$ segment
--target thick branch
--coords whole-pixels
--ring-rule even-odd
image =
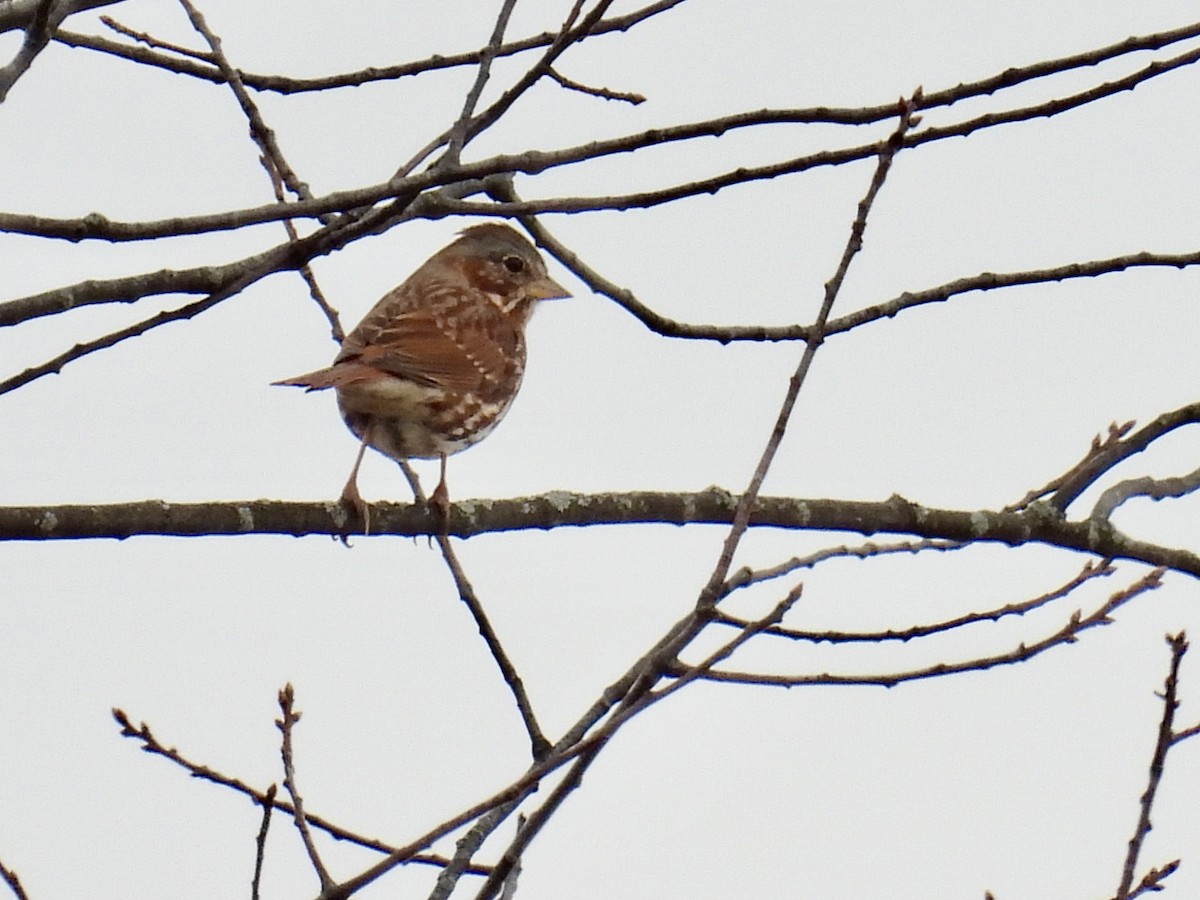
[[[999,542],[1013,547],[1037,542],[1113,559],[1128,559],[1171,568],[1200,578],[1200,554],[1132,539],[1113,529],[1097,528],[1089,521],[1066,521],[1039,504],[1020,512],[969,511],[928,508],[896,496],[882,502],[776,497],[759,497],[750,516],[750,527],[852,532],[867,535],[887,533],[962,541]],[[137,535],[204,536],[259,534],[344,536],[353,517],[337,502],[293,502],[253,500],[184,504],[149,501],[107,505],[0,507],[0,540],[121,539]],[[716,488],[698,493],[644,492],[588,495],[563,492],[502,500],[462,500],[450,506],[448,535],[462,537],[508,531],[619,524],[730,524],[739,498]],[[371,535],[438,535],[442,527],[439,517],[425,505],[374,503]]]

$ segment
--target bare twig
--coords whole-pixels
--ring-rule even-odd
[[[1200,401],[1160,415],[1154,421],[1130,434],[1133,423],[1110,427],[1109,437],[1101,442],[1099,438],[1094,439],[1092,449],[1078,465],[1068,472],[1063,483],[1049,502],[1055,509],[1064,510],[1090,486],[1119,463],[1146,449],[1150,444],[1179,427],[1200,422]]]
[[[451,861],[440,874],[428,900],[449,900],[456,888],[464,871],[483,843],[517,807],[519,801],[515,800],[497,806],[481,816],[469,830],[456,842],[455,853]]]
[[[902,630],[890,630],[878,632],[813,632],[775,626],[768,629],[767,634],[792,640],[816,643],[866,643],[877,644],[892,641],[906,642],[983,622],[994,622],[1009,616],[1020,616],[1067,596],[1084,584],[1096,578],[1112,575],[1116,570],[1110,559],[1097,562],[1087,562],[1081,571],[1064,584],[1037,597],[978,613],[969,613],[947,620],[927,625],[921,625]],[[751,624],[746,620],[719,612],[713,621],[717,624],[743,628]]]
[[[480,96],[490,76],[492,62],[499,50],[516,0],[503,0],[490,39],[481,52],[476,77],[468,93],[458,119],[450,129],[447,148],[444,160],[451,165],[456,165],[460,162],[462,150],[465,144],[468,123],[473,115]]]
[[[310,262],[305,262],[298,270],[309,290],[309,294],[325,317],[330,326],[330,334],[335,343],[341,344],[345,337],[345,332],[340,322],[340,317],[338,312],[327,299],[317,280]],[[260,161],[271,180],[276,199],[281,203],[285,201],[283,181],[275,164],[267,156],[261,156]],[[283,223],[290,242],[294,244],[300,241],[299,235],[292,219],[284,219]]]
[[[531,752],[534,760],[542,758],[551,746],[539,725],[523,682],[503,647],[448,538],[445,534],[438,534],[437,539],[441,552],[454,581],[460,598],[469,611],[475,623],[515,700],[531,744]]]
[[[859,204],[844,251],[833,276],[826,284],[825,295],[813,325],[800,361],[789,383],[789,387],[772,431],[748,485],[736,506],[730,531],[723,544],[717,563],[697,602],[697,608],[712,607],[720,596],[735,551],[749,523],[760,489],[786,431],[797,399],[811,366],[814,356],[824,339],[826,325],[851,262],[860,250],[868,216],[889,171],[895,155],[903,146],[909,129],[918,122],[916,112],[921,102],[921,92],[918,88],[911,100],[901,99],[898,110],[899,124],[893,134],[879,146],[877,166],[866,194]]]
[[[583,0],[575,0],[564,24],[541,59],[531,67],[521,79],[488,108],[478,115],[462,116],[456,124],[431,140],[398,169],[392,180],[406,177],[439,148],[457,139],[463,147],[497,121],[503,113],[544,75],[550,61],[562,53],[570,42],[570,29],[576,20]],[[573,40],[580,40],[588,36],[587,22],[594,23],[612,1],[602,0],[595,13],[574,34]],[[461,153],[455,152],[443,156],[431,169],[438,171],[456,168],[459,164]],[[468,104],[473,112],[475,102],[468,96]],[[481,67],[480,77],[486,77],[486,70]],[[486,49],[481,56],[481,63],[486,59]]]
[[[72,11],[73,4],[68,0],[39,0],[25,29],[25,35],[21,46],[11,61],[0,69],[0,103],[3,103],[11,89],[17,81],[28,69],[36,57],[47,45],[61,21]]]
[[[609,738],[601,737],[637,712],[648,699],[653,686],[673,664],[681,650],[689,644],[710,619],[728,572],[734,551],[748,527],[759,489],[785,431],[795,402],[823,333],[823,328],[851,261],[860,248],[867,216],[890,167],[892,157],[902,145],[904,134],[913,122],[920,91],[911,102],[902,100],[899,107],[900,125],[895,134],[880,146],[878,166],[867,193],[859,206],[844,253],[834,276],[826,286],[825,297],[813,328],[815,338],[809,340],[799,365],[789,384],[788,394],[747,489],[735,506],[731,526],[710,579],[700,593],[692,613],[663,637],[630,671],[625,693],[617,702],[617,712],[604,729],[591,735],[595,745],[582,750],[583,742],[572,749],[579,756],[564,777],[514,840],[477,895],[480,900],[492,897],[500,888],[507,873],[519,858],[523,849],[578,784]]]
[[[505,880],[502,891],[500,895],[500,900],[515,900],[516,896],[516,891],[521,870],[520,860],[518,859],[512,866],[508,876]],[[523,815],[518,815],[517,822],[517,828],[518,834],[526,823],[526,817]]]
[[[1057,646],[1074,643],[1082,632],[1111,623],[1110,614],[1136,597],[1160,586],[1165,569],[1156,569],[1124,590],[1115,593],[1093,613],[1083,617],[1077,610],[1062,628],[1040,640],[1029,644],[1023,643],[1009,652],[952,663],[943,662],[923,668],[900,672],[859,675],[841,675],[829,673],[791,675],[724,671],[705,672],[701,677],[716,682],[783,687],[819,685],[876,685],[890,688],[902,683],[944,677],[968,671],[983,671],[1000,666],[1023,662]]]
[[[1138,860],[1143,843],[1152,828],[1150,817],[1157,790],[1162,776],[1165,760],[1172,743],[1174,717],[1178,707],[1178,678],[1181,662],[1189,647],[1184,631],[1174,635],[1168,635],[1166,639],[1171,649],[1171,661],[1162,696],[1163,709],[1154,750],[1149,769],[1149,777],[1146,788],[1141,798],[1139,817],[1129,844],[1120,882],[1116,895],[1116,900],[1128,900],[1138,864]]]
[[[145,32],[139,32],[123,24],[108,15],[99,17],[102,24],[114,31],[130,38],[151,48],[163,50],[187,58],[215,64],[216,62],[212,51],[198,51],[176,44],[160,40]]]
[[[491,874],[476,893],[476,900],[489,900],[501,890],[519,864],[521,856],[528,844],[566,799],[580,784],[584,774],[607,743],[607,737],[579,752],[566,774],[550,793],[545,802],[531,815],[524,828],[520,829],[495,865]]]
[[[24,889],[16,871],[9,868],[0,863],[0,878],[9,888],[13,893],[17,900],[29,900],[28,896]]]
[[[711,670],[713,666],[730,657],[749,640],[779,623],[801,596],[803,585],[797,585],[763,617],[746,625],[733,639],[720,647],[697,665],[688,667],[665,689],[645,693],[634,702],[624,705],[616,716],[606,724],[605,730],[592,736],[593,745],[580,753],[568,772],[541,806],[530,815],[508,846],[477,893],[477,900],[490,900],[501,888],[516,869],[526,848],[570,794],[580,786],[583,776],[612,734],[628,720]]]
[[[734,572],[727,580],[723,590],[723,597],[741,589],[789,575],[800,569],[811,569],[828,560],[843,558],[867,559],[897,554],[918,554],[927,551],[947,552],[962,549],[970,545],[963,542],[932,539],[924,539],[881,544],[871,541],[855,545],[843,545],[825,548],[802,557],[795,557],[771,567],[756,570],[745,567]]]
[[[634,105],[638,105],[646,101],[646,97],[640,94],[629,92],[620,92],[605,88],[592,87],[570,79],[560,73],[552,67],[548,73],[555,81],[566,89],[607,100],[621,101]]]
[[[226,277],[218,289],[201,299],[177,308],[159,313],[124,328],[90,341],[80,343],[51,359],[0,382],[0,394],[11,391],[43,376],[60,372],[65,365],[166,324],[191,318],[238,294],[247,287],[275,272],[297,268],[317,256],[329,253],[365,235],[377,233],[403,220],[408,216],[407,208],[412,201],[412,197],[395,201],[392,205],[374,210],[358,219],[342,224],[335,223],[296,241],[290,241],[222,270]]]
[[[1111,516],[1120,505],[1135,497],[1147,497],[1154,500],[1181,497],[1200,489],[1200,467],[1185,476],[1157,478],[1146,476],[1122,481],[1104,491],[1097,501],[1090,518],[1094,522],[1104,524],[1109,523]]]
[[[334,883],[323,863],[316,848],[308,823],[303,811],[303,802],[296,784],[292,735],[294,727],[301,717],[301,713],[294,708],[294,688],[289,682],[279,693],[278,700],[282,717],[275,722],[281,733],[281,756],[284,773],[284,786],[292,800],[293,819],[311,863],[318,876],[323,891],[331,887]]]
[[[251,887],[252,891],[252,900],[259,900],[261,877],[265,858],[266,842],[277,789],[277,785],[271,784],[261,805],[263,812],[260,828],[256,838],[256,849],[255,864]]]
[[[269,160],[275,172],[299,199],[312,200],[312,194],[307,184],[302,182],[287,162],[275,138],[274,132],[263,119],[256,105],[250,97],[241,79],[240,74],[230,63],[223,51],[221,40],[209,27],[204,17],[189,0],[179,0],[193,26],[204,38],[211,48],[213,60],[220,69],[249,124],[251,136],[265,158]]]
[[[286,201],[284,190],[285,185],[299,200],[312,200],[313,196],[307,184],[300,179],[285,158],[272,130],[266,123],[241,80],[240,75],[225,55],[220,38],[210,29],[204,17],[189,0],[180,0],[194,28],[204,37],[211,49],[211,59],[218,65],[248,122],[251,136],[261,152],[259,159],[271,182],[276,200],[281,204]],[[345,337],[337,313],[325,297],[320,287],[310,264],[306,261],[298,270],[309,289],[309,293],[329,322],[334,340],[340,343]],[[299,243],[299,236],[292,219],[288,218],[283,223],[290,242],[294,244]],[[319,218],[326,225],[332,221],[327,215]]]
[[[286,94],[328,90],[408,77],[445,69],[478,64],[483,50],[462,53],[436,54],[423,60],[315,78],[298,78],[241,72],[244,83],[252,89]],[[53,39],[68,46],[81,47],[117,56],[135,62],[221,84],[222,78],[219,69],[140,47],[131,46],[92,35],[60,31]],[[631,12],[600,21],[591,30],[592,36],[622,32],[682,4],[686,0],[658,0]],[[558,32],[543,33],[501,45],[496,56],[510,56],[548,46],[558,37]],[[3,16],[4,7],[0,7],[0,31],[24,26],[24,19]],[[1170,32],[1131,40],[1152,42],[1136,49],[1153,49],[1156,41],[1172,42]],[[120,0],[90,0],[91,5],[102,5]],[[33,5],[27,0],[22,0],[18,5]],[[10,24],[10,19],[20,21],[20,26]]]
[[[1081,460],[1071,469],[1053,479],[1041,488],[1033,489],[1015,503],[1005,507],[1005,511],[1016,511],[1028,508],[1033,503],[1047,496],[1061,491],[1063,487],[1084,472],[1088,471],[1092,466],[1118,443],[1133,427],[1135,422],[1131,420],[1122,424],[1114,422],[1110,423],[1107,437],[1102,439],[1100,435],[1094,436],[1090,448]],[[1063,509],[1057,502],[1051,501],[1052,508]]]
[[[1179,868],[1182,860],[1176,859],[1159,867],[1153,868],[1147,872],[1139,883],[1127,896],[1127,900],[1134,900],[1147,894],[1160,892],[1165,889],[1163,882]]]
[[[1172,737],[1172,743],[1178,743],[1194,737],[1200,733],[1200,723],[1198,723],[1175,733]]]
[[[249,798],[258,805],[268,805],[290,815],[294,815],[294,806],[276,797],[271,787],[266,791],[259,791],[242,782],[186,758],[176,749],[167,747],[158,740],[145,722],[135,727],[124,710],[112,709],[112,715],[121,728],[121,735],[139,741],[144,752],[162,757],[184,769],[190,776],[231,789]],[[310,827],[320,829],[338,840],[388,855],[397,851],[395,846],[376,839],[365,837],[338,826],[319,816],[306,812],[305,817]],[[445,866],[449,861],[444,857],[433,854],[411,854],[406,861],[437,867]],[[467,871],[474,875],[485,875],[491,868],[473,865]]]
[[[575,0],[559,32],[541,56],[512,87],[507,90],[488,107],[470,119],[466,131],[466,140],[471,139],[481,133],[497,121],[521,97],[542,78],[547,76],[554,62],[571,46],[593,35],[613,0],[597,0],[591,11],[580,17],[583,0]]]
[[[546,757],[536,762],[518,779],[498,792],[429,830],[412,842],[358,875],[342,883],[332,898],[346,897],[376,880],[433,842],[467,823],[483,817],[488,819],[479,823],[478,834],[490,833],[544,778],[572,761],[599,750],[628,719],[652,703],[672,692],[670,688],[657,694],[643,694],[637,701],[621,706],[600,728],[591,729],[628,694],[644,670],[644,661],[666,642],[674,637],[692,619],[690,615],[670,630],[664,639],[614,684],[555,745]]]

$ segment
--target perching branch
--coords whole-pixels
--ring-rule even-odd
[[[1095,529],[1089,520],[1068,521],[1037,506],[1022,512],[952,510],[922,506],[897,496],[882,502],[776,497],[759,497],[748,512],[748,525],[809,531],[839,531],[866,535],[897,534],[960,542],[995,542],[1013,547],[1039,543],[1105,558],[1134,560],[1200,577],[1200,555],[1188,549],[1167,547],[1130,538],[1113,529]],[[322,535],[340,537],[350,532],[351,520],[341,503],[250,500],[181,504],[151,501],[106,505],[0,506],[0,541],[29,540],[123,539],[137,535],[166,535],[188,537],[247,534]],[[459,537],[519,530],[627,524],[732,524],[739,498],[720,490],[697,493],[641,492],[593,495],[558,492],[523,498],[456,501],[450,505],[448,535]],[[437,516],[424,505],[377,503],[372,506],[371,535],[427,536],[442,532]]]

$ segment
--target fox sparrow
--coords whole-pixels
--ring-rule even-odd
[[[506,225],[490,223],[466,228],[458,239],[428,260],[402,284],[385,295],[346,338],[331,367],[274,383],[316,390],[335,388],[344,422],[362,443],[341,497],[354,506],[368,523],[368,511],[355,481],[367,445],[393,459],[440,458],[442,478],[430,500],[445,513],[449,504],[445,478],[446,457],[485,438],[506,413],[521,384],[526,359],[525,328],[537,301],[570,296],[567,291],[549,277],[544,262],[532,244]]]

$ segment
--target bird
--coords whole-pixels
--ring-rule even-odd
[[[428,501],[447,518],[446,458],[482,440],[497,426],[512,404],[522,382],[526,360],[525,328],[539,301],[570,297],[569,292],[549,276],[544,260],[528,240],[508,225],[491,222],[465,228],[456,240],[431,257],[400,285],[383,296],[344,340],[331,366],[272,384],[303,387],[309,392],[335,388],[340,413],[347,427],[360,440],[357,456],[341,496],[342,502],[357,509],[369,533],[369,508],[356,487],[358,473],[367,446],[396,461],[418,458],[440,460],[440,482]]]

